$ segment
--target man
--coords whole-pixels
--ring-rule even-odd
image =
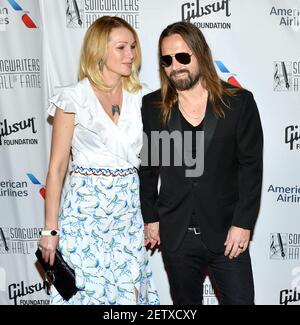
[[[178,22],[168,26],[162,33],[159,42],[161,89],[147,95],[143,98],[142,113],[145,137],[144,153],[145,157],[140,170],[141,202],[145,225],[145,244],[151,243],[151,247],[161,244],[162,255],[169,280],[171,293],[174,304],[202,304],[203,296],[202,292],[203,282],[208,272],[215,289],[220,304],[254,304],[254,289],[251,262],[248,248],[251,232],[254,227],[259,210],[262,179],[262,156],[263,138],[261,124],[257,107],[251,92],[234,87],[220,80],[215,69],[210,50],[201,31],[189,22]],[[187,133],[192,134],[190,146],[185,140],[179,141],[175,136],[170,143],[170,164],[160,157],[167,152],[160,145],[154,146],[158,134],[167,134],[176,132],[182,134],[183,139]],[[197,159],[194,168],[184,158],[180,167],[177,158],[185,151],[192,152],[193,158],[201,156],[204,160],[203,174],[192,171],[201,170],[197,164],[201,160]],[[197,136],[204,133],[204,145],[201,147],[201,137]],[[159,176],[161,183],[159,195],[157,189]]]

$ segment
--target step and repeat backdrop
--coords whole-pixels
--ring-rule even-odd
[[[253,265],[256,295],[256,304],[289,305],[300,305],[300,71],[300,5],[299,0],[141,0],[0,0],[0,305],[49,305],[48,287],[37,268],[35,254],[44,217],[45,180],[48,166],[51,130],[46,111],[49,96],[54,95],[58,86],[65,86],[76,82],[80,49],[86,29],[99,17],[105,15],[121,16],[136,29],[142,44],[143,63],[141,71],[141,81],[153,90],[159,88],[157,49],[158,38],[164,27],[170,23],[182,20],[190,21],[203,31],[211,48],[218,72],[224,80],[236,82],[253,92],[259,108],[264,131],[264,176],[261,208],[250,249]],[[150,261],[162,304],[172,304],[167,278],[159,250],[150,255]],[[218,303],[208,277],[203,286],[205,304],[210,305]]]

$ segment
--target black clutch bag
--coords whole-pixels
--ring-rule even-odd
[[[43,268],[45,272],[46,281],[53,285],[64,300],[68,301],[79,289],[75,286],[75,273],[73,269],[65,262],[59,250],[56,250],[54,264],[55,265],[51,266],[45,262],[42,256],[42,253],[40,249],[38,249],[35,254],[39,262]]]

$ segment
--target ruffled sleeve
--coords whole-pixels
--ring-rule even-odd
[[[56,107],[57,107],[61,109],[66,113],[74,113],[75,115],[74,125],[78,124],[78,120],[77,109],[78,104],[76,98],[76,94],[73,89],[63,89],[54,96],[49,99],[50,104],[47,110],[47,111],[50,116],[54,116],[55,115]]]

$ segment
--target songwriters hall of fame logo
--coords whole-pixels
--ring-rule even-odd
[[[97,19],[102,16],[108,15],[109,16],[117,16],[127,21],[133,28],[138,29],[140,24],[139,18],[140,6],[140,0],[132,0],[128,1],[120,0],[65,0],[66,24],[67,28],[87,28]]]
[[[287,234],[276,233],[272,233],[271,235],[270,244],[270,259],[277,259],[282,260],[287,259]]]
[[[66,0],[66,11],[67,27],[70,28],[79,28],[83,27],[83,16],[84,12],[83,5],[83,1],[81,0]]]
[[[271,233],[270,238],[270,259],[277,260],[299,260],[300,258],[300,234],[284,233]]]
[[[3,254],[12,254],[25,255],[34,254],[37,249],[40,236],[40,232],[43,228],[33,227],[22,228],[20,227],[0,227],[0,256]]]
[[[299,91],[300,89],[300,62],[286,61],[276,61],[272,64],[274,64],[273,73],[273,90],[276,91]]]

